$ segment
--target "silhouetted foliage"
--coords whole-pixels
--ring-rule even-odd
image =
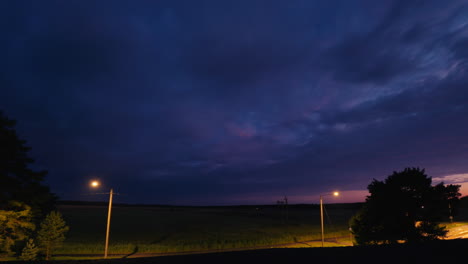
[[[15,121],[8,118],[0,111],[0,196],[0,209],[5,209],[8,205],[9,201],[18,201],[26,204],[31,207],[33,218],[36,222],[45,216],[45,214],[52,210],[56,197],[50,191],[48,187],[42,184],[47,171],[34,171],[27,166],[34,162],[28,155],[30,148],[25,145],[25,141],[18,138],[15,128]]]
[[[350,223],[357,244],[361,245],[376,244],[385,244],[403,242],[415,242],[438,239],[444,237],[447,232],[444,227],[440,227],[438,223],[450,214],[460,197],[459,185],[446,185],[442,183],[432,186],[432,179],[426,175],[424,170],[417,168],[407,168],[400,172],[395,172],[383,181],[373,180],[368,188],[370,194],[367,198],[363,208],[351,219]]]

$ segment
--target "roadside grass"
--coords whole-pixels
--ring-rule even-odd
[[[288,210],[272,206],[212,207],[117,207],[113,208],[110,237],[109,254],[162,253],[214,250],[223,250],[256,247],[311,241],[321,239],[320,226],[320,218],[318,206],[290,206]],[[103,206],[62,206],[58,208],[64,216],[70,229],[63,247],[56,250],[54,254],[66,255],[81,254],[101,254],[104,250],[104,244],[107,208]],[[326,205],[327,215],[325,222],[325,232],[327,241],[336,241],[336,243],[326,242],[326,246],[336,246],[351,245],[348,228],[348,220],[356,211],[355,206],[335,205]],[[311,242],[302,245],[309,247],[321,246],[321,243]]]

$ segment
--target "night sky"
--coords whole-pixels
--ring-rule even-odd
[[[425,168],[435,182],[456,183],[468,182],[468,6],[467,0],[377,1],[373,0],[231,1],[173,1],[81,1],[24,1],[0,1],[0,108],[8,117],[18,120],[17,132],[32,148],[31,155],[36,161],[33,168],[49,170],[46,182],[62,200],[104,200],[105,196],[94,195],[87,182],[95,177],[104,182],[102,192],[111,188],[120,193],[117,202],[203,205],[275,203],[286,195],[291,203],[318,203],[318,195],[337,190],[343,191],[341,198],[328,197],[326,202],[346,202],[363,201],[367,186],[374,178],[382,180],[393,172],[409,167]]]

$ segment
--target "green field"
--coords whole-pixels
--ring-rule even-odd
[[[162,253],[247,248],[261,246],[269,246],[292,243],[298,243],[290,246],[300,247],[321,246],[321,242],[308,242],[320,239],[320,213],[318,205],[297,205],[289,206],[288,210],[275,206],[204,207],[187,207],[117,206],[113,207],[109,249],[109,254]],[[107,210],[107,206],[87,205],[60,205],[59,210],[63,215],[70,229],[63,247],[57,250],[54,254],[101,254],[104,249]],[[327,240],[326,246],[338,246],[351,245],[350,236],[348,229],[348,221],[360,206],[353,204],[334,204],[325,206],[325,236]]]

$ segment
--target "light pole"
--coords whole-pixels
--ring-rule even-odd
[[[106,236],[105,245],[104,258],[107,258],[108,252],[109,237],[110,229],[111,214],[112,206],[113,194],[113,190],[111,187],[109,194],[108,214],[107,219]],[[99,181],[94,180],[94,181],[91,182],[91,186],[95,188],[99,186],[100,185]]]
[[[338,196],[339,194],[339,192],[333,192],[328,194],[320,195],[320,209],[321,227],[321,237],[322,247],[324,247],[324,228],[323,211],[323,198],[321,197],[329,195]]]

